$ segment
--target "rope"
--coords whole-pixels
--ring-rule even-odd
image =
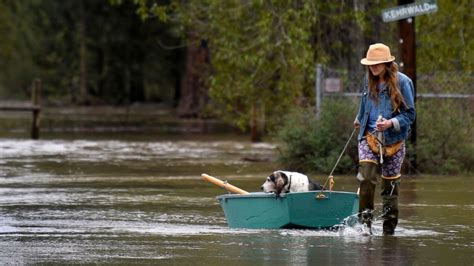
[[[351,134],[344,147],[335,164],[332,170],[329,175],[330,176],[332,176],[333,173],[341,159],[347,148],[349,143],[353,136],[356,130],[356,128],[354,128]]]
[[[357,128],[354,128],[342,151],[337,160],[328,177],[325,182],[321,191],[316,197],[318,199],[326,198],[324,194],[322,194],[324,189],[325,189],[328,182],[329,182],[329,184],[330,192],[331,192],[334,185],[334,182],[333,173],[335,170],[340,161],[348,146]]]

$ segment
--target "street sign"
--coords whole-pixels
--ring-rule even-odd
[[[398,6],[391,8],[382,10],[382,20],[385,22],[389,22],[408,18],[420,15],[436,12],[438,8],[436,1],[427,1]]]
[[[325,81],[325,91],[334,93],[339,92],[342,90],[342,80],[339,78],[326,78]]]

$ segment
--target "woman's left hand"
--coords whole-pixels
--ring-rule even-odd
[[[379,131],[384,131],[388,129],[393,126],[392,122],[393,121],[384,119],[381,121],[376,123],[376,130]]]

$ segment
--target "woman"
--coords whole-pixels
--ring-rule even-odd
[[[361,64],[368,66],[367,75],[364,86],[358,114],[354,123],[356,128],[359,128],[358,142],[359,160],[359,172],[357,177],[360,182],[359,215],[361,222],[367,224],[370,230],[373,214],[375,189],[377,182],[377,177],[380,170],[382,179],[381,193],[383,200],[383,235],[393,235],[398,221],[398,203],[400,172],[405,153],[405,140],[409,137],[410,126],[415,119],[414,90],[412,81],[405,75],[399,72],[397,65],[394,61],[395,57],[391,55],[389,47],[380,43],[369,46],[366,58],[361,59]]]

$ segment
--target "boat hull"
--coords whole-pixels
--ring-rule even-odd
[[[299,192],[281,194],[279,198],[272,194],[257,192],[242,195],[230,194],[218,196],[217,199],[222,207],[228,224],[230,228],[274,229],[283,228],[313,228],[318,229],[334,227],[342,223],[344,219],[354,214],[358,211],[358,194],[350,192],[323,192],[324,197],[320,199],[316,197],[321,192],[317,191]]]

